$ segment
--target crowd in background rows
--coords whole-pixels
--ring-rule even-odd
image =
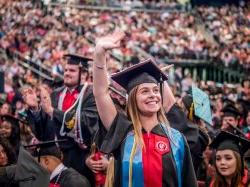
[[[225,65],[235,67],[240,64],[248,70],[250,61],[249,54],[249,25],[250,19],[249,10],[247,6],[242,7],[226,6],[220,8],[212,7],[199,7],[190,11],[180,11],[176,10],[163,12],[152,13],[129,11],[103,11],[76,9],[65,7],[52,7],[36,8],[29,2],[7,2],[2,4],[1,13],[1,23],[0,44],[2,48],[10,50],[16,50],[38,64],[42,63],[51,66],[56,65],[64,53],[78,53],[89,56],[93,51],[93,47],[88,40],[94,42],[96,37],[103,35],[111,31],[116,27],[122,28],[128,33],[129,41],[118,51],[114,51],[114,54],[122,59],[122,62],[129,62],[134,56],[138,56],[134,49],[135,46],[139,47],[156,58],[163,60],[172,59],[205,59],[214,62],[219,62],[223,61]],[[198,27],[201,21],[208,32],[216,40],[210,40],[205,37],[205,32]]]
[[[127,38],[121,48],[113,50],[109,67],[110,72],[118,71],[129,63],[134,64],[142,58],[139,53],[135,51],[133,47],[138,47],[158,59],[203,59],[215,61],[223,61],[226,66],[243,65],[245,69],[250,69],[250,13],[246,7],[225,6],[221,8],[209,7],[199,7],[196,12],[175,11],[160,13],[133,12],[118,12],[74,9],[67,7],[35,7],[30,1],[5,1],[0,6],[0,46],[11,58],[13,52],[18,52],[23,56],[38,64],[42,64],[52,71],[54,76],[63,74],[64,61],[62,58],[65,53],[75,53],[91,57],[94,47],[95,38],[105,35],[118,27],[127,32]],[[212,108],[213,128],[220,128],[222,115],[221,110],[229,102],[234,104],[241,114],[238,120],[240,130],[250,139],[250,110],[249,106],[250,98],[250,80],[246,79],[240,84],[232,85],[228,84],[220,85],[213,82],[198,82],[199,87],[209,94]],[[19,117],[23,117],[26,106],[20,94],[19,89],[22,85],[27,83],[36,87],[42,84],[51,91],[55,88],[49,83],[39,81],[30,71],[25,69],[12,59],[0,57],[1,70],[5,71],[5,90],[6,98],[2,98],[2,105],[0,109],[0,115],[11,113]],[[189,72],[184,73],[178,67],[174,72],[174,79],[176,84],[170,85],[177,97],[181,97],[184,92],[188,92],[192,86],[193,80]],[[25,127],[20,130],[24,144],[30,144],[35,138],[30,129]],[[197,27],[197,13],[207,29],[216,41],[208,41],[203,32]],[[209,150],[204,154],[204,158],[209,155]],[[206,172],[212,172],[208,167]],[[120,59],[123,63],[116,61]]]

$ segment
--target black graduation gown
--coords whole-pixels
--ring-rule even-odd
[[[12,166],[14,167],[9,166],[9,170],[11,171],[7,172],[6,170],[6,167],[0,167],[0,186],[3,187],[17,187],[19,186],[18,183],[16,183],[14,179],[15,173],[15,166]]]
[[[104,140],[102,145],[101,150],[106,153],[113,153],[115,160],[115,175],[114,186],[122,186],[123,181],[122,180],[122,161],[124,154],[125,156],[124,149],[127,135],[131,132],[132,128],[132,124],[123,113],[118,113],[113,122]],[[166,153],[162,154],[162,166],[158,166],[162,172],[162,179],[161,186],[166,187],[178,187],[178,183],[176,166],[171,148],[170,151]],[[181,179],[182,177],[182,186],[185,187],[189,186],[196,187],[197,185],[196,179],[188,146],[184,138],[184,156],[183,161]],[[161,127],[161,125],[157,125],[152,129],[151,134],[160,136],[168,139],[168,137],[164,131]],[[147,172],[153,172],[149,174],[158,175],[158,173],[149,169]],[[143,134],[146,132],[144,130]],[[152,158],[154,157],[149,157]],[[159,186],[154,186],[157,187]]]
[[[54,177],[50,182],[51,184],[59,184],[60,186],[61,187],[90,187],[90,184],[86,177],[83,176],[78,173],[78,172],[71,168],[67,168],[69,169],[63,170],[61,174]],[[58,180],[58,182],[56,183],[56,180]],[[54,185],[49,185],[52,186]]]
[[[198,126],[190,121],[186,116],[184,112],[182,111],[180,107],[175,104],[172,107],[166,115],[166,116],[169,121],[172,128],[176,129],[182,133],[185,137],[189,146],[191,154],[194,167],[196,172],[198,171],[198,168],[202,162],[203,158],[202,155],[206,148],[209,142],[209,138],[207,134],[198,128]]]
[[[36,137],[39,141],[45,141],[54,140],[55,138],[55,126],[54,128],[53,122],[47,114],[42,110],[39,112],[33,112],[29,110],[27,110],[27,119],[32,131]]]
[[[68,142],[60,144],[61,149],[64,155],[64,159],[63,162],[65,166],[74,168],[79,172],[84,175],[88,178],[93,178],[92,173],[86,165],[85,162],[86,159],[89,154],[90,147],[94,137],[98,131],[101,123],[96,106],[94,96],[92,90],[92,86],[88,86],[83,98],[81,117],[81,122],[82,122],[81,126],[83,139],[85,144],[88,145],[88,148],[83,150],[78,145],[72,138],[68,137]],[[59,99],[60,94],[64,88],[62,88],[52,93],[51,97],[52,101],[52,104],[55,109],[53,115],[53,120],[55,123],[55,130],[56,134],[59,139],[65,138],[60,135],[61,124],[63,120],[64,112],[58,109],[58,105]],[[80,93],[80,88],[79,91]]]
[[[43,111],[40,111],[39,115],[35,114],[31,112],[29,113],[33,119],[34,125],[33,123],[35,133],[38,137],[47,138],[52,138],[50,133],[53,133],[53,137],[56,133],[58,139],[68,139],[68,142],[59,143],[61,149],[63,153],[63,162],[65,166],[73,168],[88,178],[93,178],[92,173],[86,165],[85,160],[89,154],[90,146],[93,140],[93,138],[98,132],[101,125],[101,121],[98,114],[92,90],[92,86],[89,85],[84,95],[82,104],[81,119],[81,126],[84,143],[89,147],[86,149],[81,149],[78,145],[73,138],[65,136],[60,136],[60,131],[63,120],[64,112],[58,109],[58,105],[60,93],[64,90],[65,87],[62,87],[55,90],[51,95],[52,106],[54,107],[53,118],[52,120],[46,113],[45,115]],[[81,90],[82,86],[77,89]],[[102,131],[105,128],[101,127]],[[98,137],[101,139],[101,136]]]

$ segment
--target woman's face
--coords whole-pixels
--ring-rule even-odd
[[[237,161],[235,156],[232,150],[226,149],[228,150],[220,150],[216,152],[216,166],[218,170],[218,171],[222,176],[227,177],[233,176],[236,170],[237,166]]]
[[[0,114],[3,115],[8,114],[10,110],[10,106],[6,103],[4,104],[3,104],[0,110]]]
[[[0,145],[0,167],[6,166],[8,163],[8,158],[6,153],[2,145]]]
[[[159,111],[159,110],[161,106],[161,97],[160,90],[158,85],[154,83],[143,83],[138,86],[138,89],[136,95],[136,99],[138,108],[140,113],[144,115],[151,115]]]
[[[249,88],[250,86],[250,81],[246,80],[243,82],[243,87],[245,88]]]
[[[5,138],[9,138],[11,134],[12,130],[10,122],[6,121],[3,121],[0,125],[0,137]]]

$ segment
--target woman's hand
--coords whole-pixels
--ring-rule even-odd
[[[94,157],[95,155],[93,154],[91,155],[87,158],[85,162],[87,166],[91,169],[92,172],[97,173],[102,171],[106,171],[107,167],[108,167],[109,161],[104,155],[101,155],[101,159],[96,161],[95,162]]]
[[[120,43],[123,38],[125,37],[125,33],[123,31],[117,30],[113,32],[113,33],[103,37],[97,39],[96,44],[96,51],[102,51],[100,50],[104,51],[120,47]]]
[[[170,112],[169,111],[176,102],[176,100],[172,91],[170,87],[166,81],[164,81],[163,92],[163,97],[162,95],[163,101],[163,107],[166,113]]]
[[[37,111],[38,111],[39,107],[38,98],[35,91],[31,88],[26,88],[28,89],[24,89],[22,92],[22,96],[24,101],[30,109]]]
[[[125,33],[119,30],[115,31],[111,34],[101,38],[97,39],[96,44],[94,55],[93,74],[93,91],[95,98],[96,104],[98,111],[99,115],[104,126],[107,130],[109,129],[117,113],[115,106],[109,94],[109,77],[106,65],[107,58],[106,53],[107,50],[113,49],[119,47],[120,45],[121,40],[125,37]]]
[[[43,87],[41,85],[40,90],[41,104],[42,108],[46,113],[52,117],[54,108],[52,106],[50,95],[48,91]]]

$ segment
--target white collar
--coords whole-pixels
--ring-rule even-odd
[[[64,170],[68,168],[62,164],[64,163],[62,163],[58,165],[53,171],[50,176],[50,180],[51,180],[58,175]]]
[[[76,90],[77,88],[77,86],[76,86],[72,88],[67,87],[67,91],[69,91],[72,95],[72,92]]]

